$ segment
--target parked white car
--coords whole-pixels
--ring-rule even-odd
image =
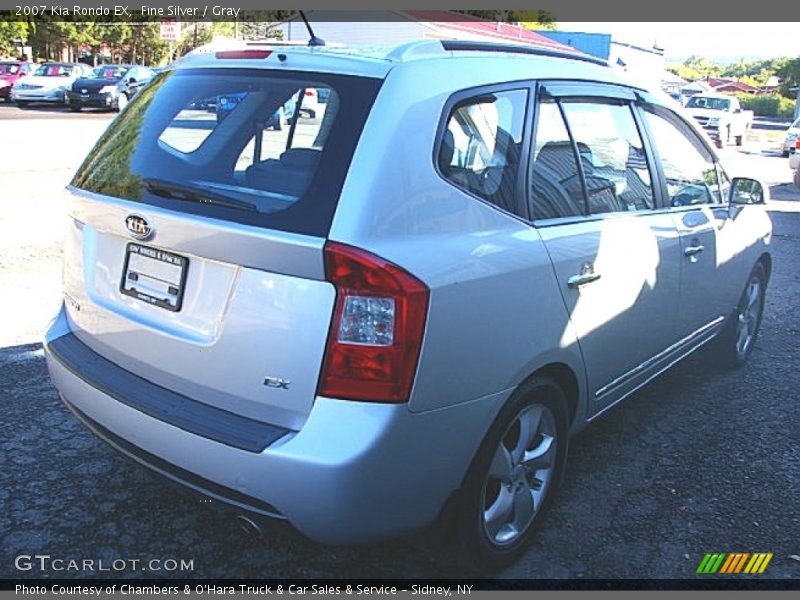
[[[789,158],[789,163],[790,169],[794,170],[794,183],[796,187],[800,187],[800,138],[795,142],[795,146]]]
[[[10,91],[10,99],[22,109],[32,103],[45,103],[66,104],[66,94],[74,82],[81,77],[88,76],[91,72],[91,68],[87,65],[80,63],[62,63],[50,62],[39,65],[32,74],[16,82]]]
[[[782,148],[782,156],[787,157],[793,153],[797,154],[798,152],[796,145],[797,140],[800,139],[800,116],[789,128],[786,133]]]

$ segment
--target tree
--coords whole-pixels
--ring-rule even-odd
[[[11,21],[0,21],[0,56],[3,55],[17,57],[18,51],[14,41],[19,39],[23,44],[27,43],[29,28],[27,22]]]
[[[796,97],[797,91],[791,91],[791,89],[800,86],[800,57],[792,59],[788,59],[776,73],[781,80],[780,91],[784,96],[794,98]]]
[[[706,58],[701,56],[693,55],[686,59],[683,64],[687,68],[699,74],[700,78],[713,77],[719,77],[723,70],[723,66],[710,61]]]
[[[131,36],[123,52],[123,60],[132,63],[153,65],[160,64],[168,59],[168,43],[160,38],[160,24],[155,22],[139,22],[132,25]]]

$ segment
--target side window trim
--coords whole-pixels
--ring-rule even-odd
[[[583,168],[580,161],[577,145],[574,139],[559,99],[551,95],[547,88],[548,82],[538,82],[532,99],[533,105],[530,122],[530,140],[526,157],[525,174],[525,187],[523,191],[523,197],[525,202],[528,221],[536,226],[543,222],[557,224],[563,224],[585,219],[590,216],[588,208],[588,195]],[[542,101],[550,98],[558,108],[559,114],[565,126],[570,142],[580,178],[583,200],[581,204],[583,208],[583,214],[564,217],[541,219],[534,218],[535,213],[533,203],[533,199],[530,188],[534,165],[532,153],[534,149],[539,126],[540,105]]]
[[[645,147],[648,163],[651,168],[651,173],[653,178],[654,204],[654,211],[674,208],[669,206],[665,175],[663,169],[660,156],[651,131],[643,113],[644,109],[643,106],[644,102],[634,102],[631,106],[634,117]]]
[[[541,88],[545,94],[555,99],[565,98],[576,99],[574,98],[620,100],[631,101],[636,99],[637,90],[609,83],[573,80],[548,80],[541,83]]]
[[[720,192],[721,202],[722,205],[730,205],[730,186],[731,179],[730,177],[723,167],[720,161],[715,161],[715,164]],[[726,181],[727,187],[723,182],[723,175]]]
[[[589,204],[589,195],[585,172],[577,143],[573,135],[571,127],[560,98],[554,98],[560,114],[566,128],[567,133],[571,143],[574,158],[576,162],[578,175],[580,179],[583,196],[583,217],[587,217],[591,215]]]
[[[434,170],[439,177],[449,185],[485,204],[508,215],[528,223],[530,219],[525,192],[527,184],[527,169],[532,141],[531,117],[535,93],[535,83],[531,80],[519,80],[519,81],[485,85],[460,90],[447,98],[440,115],[431,157]],[[499,93],[513,91],[526,91],[525,113],[522,117],[523,128],[519,162],[517,166],[516,183],[514,190],[514,213],[509,211],[457,185],[443,174],[440,168],[439,158],[444,135],[448,125],[450,116],[454,108],[461,103],[488,93]]]

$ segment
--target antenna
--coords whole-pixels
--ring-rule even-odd
[[[311,26],[305,15],[304,11],[300,10],[299,13],[309,33],[310,37],[309,41],[307,45],[311,47],[318,46],[325,46],[326,44],[323,39],[319,38],[315,35]]]

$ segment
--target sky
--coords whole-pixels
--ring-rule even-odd
[[[679,62],[692,55],[701,55],[718,62],[735,62],[741,59],[764,59],[785,56],[800,57],[800,23],[597,23],[558,22],[558,29],[562,31],[578,31],[598,33],[611,33],[613,41],[623,42],[650,48],[656,43],[665,50],[665,57],[668,61]]]

